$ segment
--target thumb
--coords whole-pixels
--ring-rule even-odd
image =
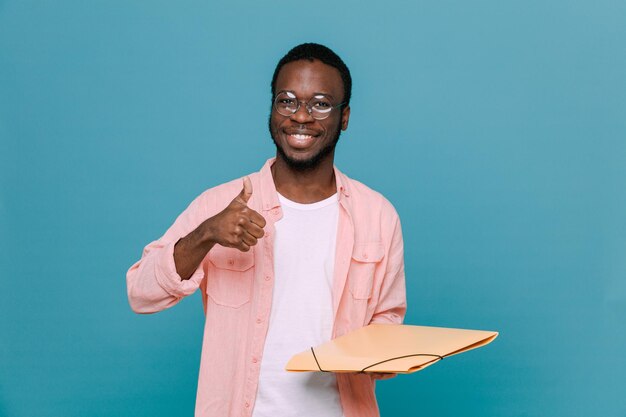
[[[252,194],[253,190],[252,185],[250,179],[246,176],[243,180],[243,187],[238,197],[246,204],[249,200]]]

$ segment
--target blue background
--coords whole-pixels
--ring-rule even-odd
[[[168,1],[0,1],[0,416],[185,416],[193,413],[199,362],[203,315],[199,293],[160,315],[133,315],[126,301],[125,272],[148,242],[159,237],[190,201],[204,189],[257,170],[274,152],[266,127],[270,101],[269,84],[275,63],[291,47],[306,40],[328,44],[346,60],[355,78],[351,122],[338,147],[337,164],[343,171],[382,192],[393,202],[403,219],[409,304],[407,323],[501,331],[500,337],[487,347],[446,360],[422,372],[379,383],[378,396],[383,416],[626,416],[626,3],[620,1],[326,2],[321,3]]]

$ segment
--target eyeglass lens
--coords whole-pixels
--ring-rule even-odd
[[[332,104],[329,98],[323,95],[317,95],[313,97],[307,102],[301,102],[292,92],[281,92],[276,97],[274,104],[278,113],[284,116],[290,116],[298,111],[300,105],[304,105],[311,116],[316,119],[319,120],[327,118],[333,108]]]

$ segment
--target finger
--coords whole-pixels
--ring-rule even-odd
[[[242,242],[249,246],[249,247],[253,246],[257,244],[257,238],[252,235],[248,233],[244,233],[242,237]]]
[[[250,246],[245,243],[246,242],[241,242],[239,245],[235,246],[238,249],[243,252],[247,252],[250,250]]]
[[[248,202],[251,196],[253,191],[252,189],[252,185],[250,179],[246,176],[243,180],[243,187],[238,197],[245,205]]]
[[[240,192],[235,198],[233,201],[237,201],[242,204],[246,205],[252,194],[252,186],[249,177],[244,177],[243,182],[242,190]]]
[[[373,372],[369,374],[375,379],[382,380],[393,378],[398,374],[394,373],[390,373]]]
[[[247,232],[253,236],[258,239],[264,236],[264,229],[255,224],[251,222],[250,222],[244,227]]]
[[[257,212],[253,210],[250,210],[249,217],[250,217],[250,221],[256,225],[262,228],[266,226],[266,221],[262,215]]]

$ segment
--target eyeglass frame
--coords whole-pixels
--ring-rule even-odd
[[[331,105],[330,109],[323,118],[316,118],[313,114],[313,107],[308,103],[316,97],[322,96],[328,98],[329,96],[325,94],[317,94],[312,97],[306,101],[300,100],[293,91],[284,90],[277,93],[273,100],[273,104],[272,106],[276,111],[279,115],[286,117],[290,117],[298,112],[302,104],[304,104],[308,114],[315,120],[323,120],[327,119],[335,108],[339,108],[349,103],[346,102],[342,102],[336,105]],[[277,105],[277,100],[279,96],[284,93],[292,94],[294,96],[292,98],[297,102],[297,106],[294,111],[287,115],[283,114],[278,110]]]

